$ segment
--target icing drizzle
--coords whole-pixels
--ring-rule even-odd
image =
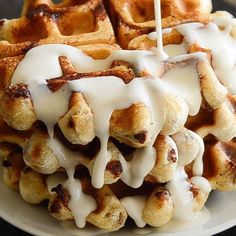
[[[103,61],[103,66],[100,60],[94,60],[85,55],[78,49],[64,45],[45,45],[34,48],[30,51],[26,55],[17,68],[13,77],[12,83],[24,83],[28,84],[37,117],[43,121],[47,126],[51,138],[48,144],[60,160],[61,165],[67,170],[69,179],[66,183],[68,190],[72,197],[69,206],[76,220],[78,227],[83,227],[88,214],[95,209],[96,204],[93,198],[83,194],[79,181],[73,178],[73,170],[68,166],[67,158],[74,169],[79,162],[77,159],[69,158],[75,154],[66,151],[67,155],[64,155],[65,150],[57,143],[53,137],[53,127],[59,118],[66,113],[70,95],[72,91],[77,91],[82,92],[93,111],[94,117],[95,131],[101,142],[101,150],[96,158],[92,173],[92,184],[98,188],[102,188],[104,181],[104,170],[111,157],[107,149],[107,144],[109,136],[109,122],[112,112],[116,109],[127,108],[132,104],[138,102],[142,102],[148,106],[152,115],[154,134],[149,145],[144,148],[137,149],[132,160],[128,162],[120,157],[122,165],[123,171],[121,178],[125,183],[133,187],[139,187],[142,183],[145,177],[151,170],[155,163],[156,153],[152,146],[157,136],[162,129],[164,124],[167,110],[165,107],[167,96],[170,92],[181,95],[181,86],[178,87],[173,76],[168,71],[161,80],[156,76],[154,76],[155,72],[153,65],[159,67],[154,63],[148,68],[148,61],[157,57],[150,52],[137,52],[125,51],[115,52],[108,58]],[[137,65],[138,69],[149,71],[151,75],[145,78],[137,78],[126,84],[119,78],[112,76],[87,79],[81,79],[77,81],[70,81],[58,91],[53,94],[46,85],[46,80],[52,76],[57,77],[62,74],[58,60],[58,56],[67,56],[72,62],[75,68],[81,72],[98,70],[97,64],[101,68],[107,69],[114,59],[122,59]],[[195,102],[192,102],[190,96],[185,96],[184,99],[189,107],[191,114],[198,112],[201,102],[201,96],[196,96]],[[184,72],[189,71],[190,75],[194,75],[193,82],[195,85],[199,82],[194,65],[188,67]],[[89,207],[87,212],[81,212],[78,206],[85,204],[85,198]],[[55,102],[62,105],[58,107],[54,112],[51,108]],[[49,61],[41,71],[41,62],[48,60]],[[84,60],[92,64],[84,66]],[[180,72],[176,74],[181,78],[184,75]],[[188,88],[194,90],[193,86],[186,84]],[[176,86],[175,90],[171,91],[171,86]],[[76,56],[81,60],[75,60]],[[200,85],[196,86],[200,91]],[[45,104],[51,104],[47,107]],[[90,65],[94,65],[93,69]]]
[[[236,94],[236,85],[234,76],[236,61],[236,43],[232,35],[235,25],[235,20],[230,16],[218,17],[206,25],[199,23],[192,23],[176,26],[175,29],[184,36],[184,43],[177,45],[162,46],[160,11],[160,1],[155,1],[155,6],[157,19],[158,51],[128,51],[122,50],[113,52],[109,57],[103,60],[95,60],[85,54],[77,48],[65,45],[44,45],[31,49],[17,67],[12,79],[12,84],[23,83],[28,85],[32,98],[35,112],[38,118],[46,124],[50,138],[47,144],[57,156],[61,165],[66,169],[68,177],[64,184],[71,196],[69,206],[79,228],[84,226],[88,215],[96,209],[96,201],[90,196],[83,193],[80,181],[74,178],[75,167],[80,163],[80,155],[67,149],[53,137],[53,127],[57,122],[67,111],[70,96],[72,91],[82,92],[94,114],[95,132],[101,143],[101,149],[96,157],[92,173],[92,184],[97,188],[102,188],[104,181],[104,170],[111,157],[107,149],[109,134],[109,123],[112,112],[116,109],[128,108],[132,103],[142,102],[149,108],[152,115],[153,135],[147,147],[137,149],[132,159],[128,162],[120,155],[120,160],[123,170],[121,178],[127,185],[137,188],[142,184],[145,177],[152,169],[155,163],[156,153],[152,146],[157,136],[162,130],[168,111],[165,106],[168,93],[183,98],[189,109],[189,115],[197,115],[202,102],[201,89],[195,63],[193,62],[181,68],[172,68],[160,76],[162,62],[166,57],[164,51],[171,57],[163,63],[176,62],[190,58],[197,58],[197,60],[206,60],[206,53],[194,53],[190,55],[178,56],[187,53],[187,47],[196,43],[201,47],[211,49],[212,57],[212,65],[216,74],[221,82],[234,94]],[[83,72],[93,72],[108,69],[114,60],[122,60],[131,63],[138,72],[145,72],[148,76],[132,80],[128,85],[119,78],[112,76],[84,79],[69,82],[56,92],[51,92],[46,85],[46,79],[62,76],[62,73],[58,58],[65,55],[72,63],[76,71]],[[191,155],[187,156],[183,151],[181,130],[171,138],[176,142],[179,154],[178,166],[174,178],[166,186],[174,200],[175,208],[175,217],[183,219],[190,218],[193,213],[193,196],[190,191],[190,185],[184,169]],[[202,173],[202,155],[204,148],[201,138],[189,131],[196,142],[194,145],[198,147],[193,168],[194,176],[191,180],[206,192],[212,191],[209,184],[204,178],[199,177]],[[140,228],[145,225],[140,214],[143,206],[140,202],[144,202],[145,198],[126,198],[121,201],[128,213],[136,222]],[[56,181],[48,179],[48,186],[54,185]],[[130,206],[138,206],[137,212],[133,211]],[[166,33],[172,29],[166,29]],[[224,50],[224,57],[221,56]]]

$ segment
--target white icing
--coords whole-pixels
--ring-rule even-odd
[[[64,146],[56,139],[50,138],[47,145],[51,148],[57,157],[61,166],[63,166],[66,170],[68,177],[67,181],[65,181],[64,186],[68,191],[70,195],[70,200],[68,206],[71,211],[74,217],[77,227],[81,228],[85,227],[86,223],[86,219],[89,214],[97,208],[97,205],[95,200],[93,197],[83,193],[82,187],[80,181],[74,178],[75,167],[80,163],[80,158],[79,154],[71,151]]]
[[[203,173],[203,156],[205,149],[204,143],[201,137],[195,133],[191,131],[189,132],[191,132],[193,137],[194,137],[196,144],[197,142],[198,148],[198,152],[193,163],[193,170],[192,170],[194,175],[199,176],[201,176]]]
[[[121,160],[123,169],[122,178],[128,185],[138,187],[142,184],[144,178],[150,171],[154,167],[156,155],[154,148],[152,147],[157,135],[163,127],[165,114],[164,101],[165,89],[161,81],[154,78],[140,79],[134,79],[129,84],[125,84],[121,79],[113,76],[108,76],[106,77],[102,77],[92,78],[88,80],[84,79],[70,82],[69,85],[70,89],[74,91],[81,91],[83,94],[87,102],[89,103],[94,114],[94,118],[95,132],[101,142],[101,149],[97,156],[93,167],[92,180],[92,184],[97,188],[101,188],[104,183],[104,173],[107,163],[110,161],[111,157],[107,149],[107,144],[109,136],[109,123],[112,112],[116,109],[120,109],[129,107],[132,104],[139,102],[145,103],[150,109],[152,113],[154,134],[152,138],[151,143],[148,147],[137,149],[131,162],[127,163],[124,159]],[[148,161],[144,160],[148,156],[149,160]],[[142,166],[140,163],[147,163]],[[96,93],[94,90],[96,87]]]
[[[183,44],[187,46],[191,45],[196,44],[203,48],[210,49],[212,56],[212,65],[216,74],[221,82],[228,88],[231,93],[236,94],[236,83],[235,79],[236,67],[236,43],[235,34],[236,20],[230,15],[226,15],[221,17],[215,17],[212,22],[211,22],[206,25],[199,23],[189,23],[176,26],[174,29],[184,36]],[[154,31],[153,33],[149,34],[149,38],[154,41],[157,37],[157,35]],[[178,52],[178,46],[171,45],[171,49]],[[164,33],[169,33],[172,29],[165,29]]]
[[[199,176],[195,176],[191,178],[191,182],[199,187],[200,190],[206,193],[210,193],[210,192],[212,189],[210,184],[208,180],[203,177]]]
[[[183,167],[192,162],[193,162],[193,174],[196,175],[192,181],[203,190],[208,193],[211,191],[209,181],[201,177],[203,170],[203,163],[202,158],[204,151],[204,145],[203,141],[200,136],[189,130],[184,127],[181,131],[173,135],[172,136],[177,146],[179,155],[178,159],[178,163],[174,178],[165,186],[169,191],[174,201],[175,211],[175,218],[179,220],[184,220],[188,221],[194,217],[195,213],[193,212],[193,208],[194,200],[192,192],[190,191],[191,187],[188,177]]]
[[[55,138],[52,138],[48,140],[47,145],[53,152],[56,155],[60,165],[61,166],[65,168],[67,172],[71,172],[69,171],[74,170],[77,165],[81,163],[80,162],[81,158],[79,153],[75,152],[73,152],[64,146],[60,141]]]
[[[175,56],[187,54],[187,47],[186,42],[182,42],[181,44],[169,44],[164,46],[163,48],[164,52],[169,56],[167,57],[173,57]],[[153,32],[148,35],[148,37],[149,39],[154,41],[157,40],[158,36],[157,37],[157,32]],[[171,28],[167,28],[162,30],[162,34],[166,34],[170,33],[172,29]]]
[[[122,155],[121,157],[120,155],[119,159],[121,163],[122,167],[121,180],[128,185],[134,188],[139,188],[142,184],[144,179],[147,175],[153,168],[155,164],[156,160],[156,152],[154,148],[150,146],[148,146],[150,147],[137,149],[131,161],[127,162]]]
[[[172,69],[169,70],[161,77],[163,81],[167,84],[167,86],[173,94],[176,94],[184,98],[188,105],[189,105],[190,111],[189,109],[189,114],[193,116],[197,114],[200,108],[202,102],[201,89],[200,87],[198,74],[197,74],[194,61],[188,65],[183,67],[179,67],[177,66]]]
[[[92,173],[92,183],[96,188],[101,188],[104,183],[104,172],[107,164],[111,157],[107,149],[107,144],[109,136],[109,122],[112,112],[116,109],[128,108],[131,104],[139,102],[145,103],[149,108],[152,115],[153,133],[150,143],[147,147],[138,149],[135,153],[131,161],[127,162],[123,157],[119,157],[122,164],[123,172],[120,178],[127,184],[136,188],[141,186],[145,177],[151,170],[155,164],[156,156],[155,150],[152,146],[157,136],[162,129],[164,124],[167,110],[165,101],[166,95],[172,92],[183,96],[186,90],[191,89],[195,86],[197,95],[192,103],[189,94],[183,97],[191,110],[191,114],[195,114],[200,107],[201,99],[199,82],[194,72],[195,64],[188,65],[182,72],[177,67],[173,70],[179,76],[175,81],[170,69],[165,73],[161,80],[156,77],[159,72],[161,65],[154,62],[157,60],[155,53],[151,52],[131,51],[120,51],[114,52],[111,56],[104,60],[94,60],[84,54],[79,50],[75,48],[63,45],[44,45],[33,49],[20,64],[13,77],[13,83],[23,82],[28,84],[33,100],[34,107],[38,107],[36,115],[48,126],[51,138],[48,143],[49,146],[57,156],[61,165],[67,170],[68,176],[67,187],[72,197],[69,205],[79,227],[83,227],[85,221],[88,214],[94,209],[96,204],[94,200],[83,193],[79,181],[74,179],[72,174],[75,168],[80,162],[79,154],[70,151],[53,138],[53,126],[57,121],[61,115],[65,113],[71,91],[77,91],[82,92],[86,100],[94,113],[94,119],[95,131],[101,142],[101,148],[95,160]],[[113,60],[124,60],[129,62],[136,66],[139,71],[145,70],[154,77],[150,76],[145,78],[137,78],[126,84],[120,79],[113,76],[84,79],[69,82],[58,91],[54,93],[50,92],[45,84],[47,79],[52,77],[61,75],[60,66],[57,58],[60,56],[67,56],[72,62],[75,68],[81,72],[93,71],[108,68]],[[89,199],[87,203],[91,205],[88,212],[81,212],[79,206],[85,204],[85,199]],[[48,67],[41,72],[40,67],[41,61],[49,60]],[[190,59],[189,55],[168,60],[169,64],[173,61],[180,61],[184,59]],[[45,101],[50,100],[55,103],[64,105],[58,107],[58,111],[50,108],[54,105]],[[198,59],[205,59],[200,53],[193,55]],[[189,76],[182,81],[178,81],[183,78],[188,71]],[[39,71],[39,77],[32,77],[34,72],[37,76]],[[28,66],[31,68],[29,74],[27,71]],[[76,55],[81,60],[75,60]],[[49,77],[46,72],[50,70]],[[50,52],[50,59],[48,54],[45,52]],[[41,99],[44,95],[44,102]],[[177,88],[172,91],[172,87]],[[42,90],[47,91],[42,94]],[[50,113],[49,118],[46,114]],[[76,187],[77,192],[73,191]],[[51,104],[46,107],[45,104]],[[39,90],[38,87],[44,88]],[[53,60],[57,60],[55,64]]]
[[[215,72],[223,84],[227,86],[234,94],[236,91],[236,87],[234,86],[235,82],[234,75],[236,71],[235,68],[236,58],[235,54],[236,50],[236,43],[234,39],[230,35],[230,31],[229,33],[226,27],[225,30],[220,30],[216,24],[210,22],[207,26],[198,23],[183,25],[177,28],[178,31],[185,36],[186,41],[190,44],[197,42],[201,47],[211,49],[212,57],[212,64],[214,68]],[[222,52],[224,53],[222,57]]]
[[[127,213],[135,222],[137,226],[141,228],[145,226],[146,224],[142,218],[142,215],[143,211],[146,201],[146,197],[142,196],[134,196],[130,197],[126,197],[121,199],[120,200],[121,203],[125,209]]]
[[[169,44],[165,46],[164,45],[164,50],[168,55],[170,57],[174,57],[179,55],[183,55],[187,53],[186,46],[184,42],[180,44]]]
[[[96,210],[97,206],[95,199],[91,196],[84,193],[82,189],[81,182],[73,177],[74,173],[74,171],[70,171],[69,173],[68,171],[68,180],[66,181],[64,186],[67,188],[70,194],[71,198],[68,204],[68,205],[71,210],[72,214],[74,217],[76,224],[79,228],[81,228],[85,227],[86,223],[86,219],[89,214],[95,210]]]
[[[178,148],[178,152],[179,156],[178,163],[180,166],[184,166],[189,164],[194,161],[193,168],[193,174],[199,176],[201,176],[203,172],[203,163],[202,159],[204,151],[205,150],[204,143],[201,137],[195,133],[191,131],[184,128],[182,130],[173,135],[172,136]]]
[[[191,191],[190,190],[190,184],[188,180],[188,177],[185,171],[183,166],[178,165],[174,176],[172,180],[168,183],[167,182],[166,188],[170,193],[171,197],[173,198],[175,211],[174,218],[176,218],[180,220],[189,220],[194,215],[193,210],[193,196]]]

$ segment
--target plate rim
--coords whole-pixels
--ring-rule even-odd
[[[32,235],[39,236],[57,236],[57,234],[53,234],[45,232],[34,227],[28,224],[25,224],[21,221],[19,221],[19,218],[10,217],[4,210],[4,212],[0,211],[0,217],[7,222],[13,226],[23,231]],[[195,236],[207,236],[217,234],[231,228],[232,227],[236,225],[236,215],[235,217],[221,224],[208,229],[203,229],[203,231],[199,233],[194,232],[194,233],[190,235]],[[150,234],[146,234],[147,236],[164,235],[171,235],[174,233],[161,233],[155,232]],[[189,235],[190,231],[192,230],[188,230],[184,232],[180,232],[178,233],[182,235]],[[109,235],[112,235],[113,232],[104,231]],[[120,231],[115,231],[116,233]]]

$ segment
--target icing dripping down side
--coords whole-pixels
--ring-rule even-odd
[[[191,192],[190,191],[190,184],[188,181],[188,177],[185,171],[183,166],[178,165],[176,170],[175,175],[172,180],[168,183],[167,182],[166,188],[170,193],[174,201],[175,213],[174,217],[181,220],[189,220],[194,215],[193,210],[193,196]]]
[[[36,114],[48,127],[51,139],[49,140],[48,145],[54,152],[57,156],[61,165],[67,170],[68,178],[66,185],[69,192],[72,196],[69,204],[78,226],[83,227],[87,215],[96,208],[95,200],[84,194],[81,187],[81,183],[73,178],[75,166],[80,163],[80,158],[78,153],[76,154],[68,150],[57,141],[53,136],[53,127],[63,113],[64,115],[67,110],[68,102],[72,90],[82,92],[86,100],[94,113],[94,119],[95,131],[101,142],[101,149],[96,158],[92,173],[92,183],[96,188],[101,188],[104,183],[104,170],[111,157],[107,149],[107,144],[109,136],[109,122],[112,112],[116,109],[121,109],[129,107],[132,103],[142,102],[149,108],[152,116],[152,124],[153,135],[148,146],[144,148],[137,149],[132,160],[128,162],[120,157],[122,165],[123,171],[121,178],[126,184],[136,188],[142,184],[145,177],[152,169],[155,163],[156,157],[155,149],[152,146],[157,136],[162,129],[165,122],[166,114],[167,110],[165,104],[168,94],[172,93],[182,95],[181,86],[177,86],[180,81],[175,82],[173,77],[170,71],[166,72],[161,81],[157,76],[160,64],[156,63],[156,55],[152,52],[146,52],[118,51],[111,54],[111,56],[104,60],[94,60],[83,53],[79,49],[64,45],[45,45],[34,48],[30,51],[20,63],[13,76],[13,83],[25,83],[29,84],[29,89],[33,99],[33,103],[37,110]],[[92,71],[107,69],[114,60],[122,60],[130,62],[137,67],[139,71],[145,70],[149,72],[152,76],[133,79],[129,84],[125,84],[121,79],[113,76],[84,79],[69,82],[61,88],[61,95],[57,96],[57,92],[51,93],[46,85],[46,79],[62,75],[58,59],[61,56],[67,56],[72,62],[76,70],[81,72]],[[201,96],[196,96],[193,103],[187,95],[184,99],[191,110],[193,115],[200,108],[201,100]],[[186,91],[185,87],[193,89],[196,84],[199,95],[200,92],[199,80],[194,76],[186,86],[183,80],[182,85]],[[39,100],[44,96],[45,101],[50,99],[54,102],[64,105],[54,112],[51,108],[52,104],[47,106]],[[88,204],[92,207],[86,212],[82,212],[77,208],[84,204]],[[194,75],[195,66],[194,64],[185,69],[190,72],[188,74]],[[46,67],[41,71],[41,61],[48,61]],[[169,59],[178,61],[188,58],[188,56]],[[178,77],[183,78],[186,71],[184,69],[182,75],[179,70]],[[204,60],[204,57],[199,57],[196,53],[196,58]],[[51,112],[50,117],[46,116],[49,111]],[[44,92],[38,87],[42,87],[46,92]],[[176,90],[171,90],[172,87],[176,87]],[[78,211],[83,214],[78,216]],[[37,78],[32,75],[39,75]]]
[[[95,163],[93,168],[92,181],[93,185],[97,188],[101,188],[104,183],[104,172],[107,164],[110,160],[111,157],[107,149],[107,145],[109,136],[109,124],[111,115],[114,110],[127,108],[134,103],[141,102],[145,104],[149,107],[152,114],[153,130],[154,135],[151,139],[151,143],[147,147],[143,148],[137,149],[131,162],[127,163],[124,158],[121,158],[122,168],[123,168],[122,179],[124,182],[133,187],[140,187],[143,182],[144,177],[148,174],[155,164],[156,156],[155,150],[152,146],[157,136],[161,130],[164,124],[164,119],[166,110],[164,108],[165,90],[166,90],[161,81],[152,77],[144,79],[134,79],[129,84],[125,84],[122,80],[116,77],[106,76],[108,77],[100,77],[69,82],[69,86],[72,91],[81,91],[92,110],[94,114],[95,133],[101,142],[101,147],[100,151],[96,157]],[[93,91],[96,87],[97,92]],[[98,100],[98,95],[100,95]]]
[[[146,224],[142,218],[142,214],[146,201],[146,197],[142,196],[133,196],[131,197],[127,197],[120,199],[121,203],[127,212],[129,216],[133,219],[138,227],[143,228]]]
[[[96,210],[97,206],[95,199],[93,197],[83,193],[81,182],[77,179],[74,178],[75,167],[80,163],[80,157],[78,153],[75,153],[69,150],[65,147],[56,139],[50,139],[48,141],[47,145],[51,148],[57,157],[61,166],[65,168],[68,176],[68,179],[64,182],[63,186],[67,189],[70,195],[70,200],[68,205],[74,217],[76,225],[80,228],[85,227],[86,223],[86,219],[89,214],[95,210]],[[51,179],[51,183],[56,184],[56,179],[52,180]]]
[[[235,37],[236,19],[232,17],[233,16],[229,14],[223,16],[214,18],[213,20],[206,25],[199,23],[189,23],[176,26],[173,28],[163,30],[163,34],[170,33],[172,29],[174,29],[184,36],[183,42],[179,45],[171,44],[166,47],[166,51],[169,56],[173,56],[172,52],[174,52],[174,56],[183,54],[183,52],[187,53],[189,46],[195,45],[203,48],[211,50],[212,60],[212,65],[216,74],[219,79],[228,89],[231,93],[236,94],[236,84],[235,80],[236,66],[236,41]],[[158,33],[159,35],[158,29],[157,32],[153,32],[149,34],[149,39],[154,40],[159,39]]]
[[[167,86],[173,94],[176,94],[184,98],[184,99],[187,103],[190,109],[189,114],[193,116],[197,114],[200,108],[202,101],[201,90],[199,82],[199,78],[195,68],[193,64],[191,66],[191,64],[184,67],[179,67],[169,70],[162,76],[162,80],[167,84]]]
[[[202,100],[200,86],[197,74],[193,64],[183,68],[177,68],[167,71],[162,78],[161,82],[157,76],[160,65],[158,62],[168,58],[167,54],[171,57],[187,53],[187,46],[198,42],[200,47],[211,48],[213,59],[212,63],[217,75],[223,84],[227,86],[230,91],[236,94],[236,85],[234,76],[236,68],[236,43],[230,34],[235,22],[229,17],[216,20],[206,26],[198,23],[194,23],[177,26],[176,30],[184,36],[185,42],[179,45],[168,45],[163,48],[161,18],[161,5],[160,0],[154,0],[158,48],[153,52],[142,52],[118,51],[113,53],[106,60],[94,60],[75,48],[64,45],[42,46],[32,49],[27,53],[25,58],[19,65],[13,77],[12,83],[23,83],[28,84],[37,117],[47,125],[49,136],[52,138],[48,141],[48,145],[57,156],[60,163],[67,171],[68,179],[64,184],[71,196],[69,205],[78,227],[85,227],[86,217],[96,209],[96,202],[92,197],[83,193],[81,182],[74,178],[75,167],[80,163],[79,153],[74,153],[67,149],[53,138],[53,126],[57,123],[58,119],[66,113],[71,91],[81,91],[92,109],[94,116],[95,132],[101,143],[101,148],[96,158],[92,174],[92,182],[95,187],[99,188],[103,186],[104,180],[104,170],[111,156],[107,149],[109,134],[109,122],[112,112],[116,109],[128,108],[134,102],[143,102],[149,107],[152,114],[154,133],[149,146],[137,150],[132,160],[128,163],[121,155],[120,160],[122,164],[123,171],[121,179],[127,184],[133,187],[139,187],[142,183],[144,178],[154,166],[156,154],[152,146],[165,121],[165,95],[170,92],[183,98],[188,106],[190,116],[198,113]],[[58,60],[58,56],[65,56],[69,58],[77,71],[84,72],[90,72],[108,69],[114,60],[122,60],[130,62],[140,71],[145,71],[155,77],[135,79],[127,86],[117,77],[103,77],[70,82],[54,94],[46,87],[46,79],[62,76],[62,72]],[[175,201],[175,217],[185,220],[193,215],[193,198],[187,176],[184,170],[186,156],[180,154],[180,159],[174,178],[166,186]],[[141,217],[145,202],[145,197],[136,196],[120,199],[123,206],[139,227],[144,227],[145,223]],[[204,149],[202,140],[192,133],[199,148],[194,161],[193,171],[195,175],[202,175],[202,154]],[[210,192],[210,185],[204,178],[195,176],[190,180],[206,192]],[[48,187],[55,185],[55,180],[48,178]],[[180,145],[181,141],[177,141],[178,137],[174,136],[180,153],[182,151]],[[225,57],[221,58],[223,50]],[[98,94],[101,99],[97,100]],[[59,181],[64,182],[62,177]],[[223,29],[218,28],[223,25]],[[175,62],[179,59],[174,58]]]

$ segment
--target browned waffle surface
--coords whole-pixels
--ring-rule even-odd
[[[224,141],[228,141],[235,137],[236,135],[236,128],[235,130],[236,125],[235,108],[236,100],[235,95],[228,95],[228,96],[225,102],[218,108],[214,110],[205,109],[201,109],[197,116],[191,117],[190,116],[188,120],[186,126],[197,133],[203,138],[208,137],[206,136],[210,134],[213,135],[219,140]]]
[[[225,142],[217,141],[216,139],[209,136],[205,142],[205,151],[203,156],[204,168],[203,176],[208,179],[213,189],[223,191],[231,191],[236,189],[236,179],[235,172],[236,164],[235,160],[236,154],[236,148],[235,139]]]
[[[1,20],[0,33],[0,37],[2,40],[0,44],[0,57],[13,56],[22,54],[36,45],[50,43],[62,43],[75,46],[87,44],[102,43],[106,43],[110,44],[114,43],[114,36],[112,27],[101,0],[77,1],[63,1],[59,4],[55,4],[51,1],[39,0],[40,1],[28,0],[24,4],[24,8],[22,13],[22,17],[18,19],[6,20]]]
[[[154,11],[154,4],[152,0],[109,0],[107,3],[109,11],[115,32],[116,32],[117,40],[123,48],[127,48],[129,42],[134,38],[141,35],[149,33],[155,30]],[[162,22],[162,27],[165,28],[172,27],[179,24],[184,23],[197,21],[198,22],[206,22],[209,20],[209,16],[210,15],[206,14],[211,12],[211,6],[207,0],[206,2],[199,0],[190,1],[188,0],[161,0]]]
[[[161,63],[156,82],[164,86],[165,80],[171,70],[181,70],[187,67],[193,69],[198,85],[200,111],[192,117],[188,116],[191,106],[181,96],[163,89],[163,106],[165,110],[161,128],[153,139],[155,121],[153,105],[141,99],[136,102],[130,102],[126,107],[114,106],[106,122],[106,138],[105,148],[110,158],[104,165],[104,169],[98,168],[104,179],[101,189],[94,182],[94,171],[100,150],[104,147],[104,141],[95,127],[96,112],[83,89],[69,86],[74,82],[86,81],[93,78],[101,80],[119,78],[124,86],[129,86],[135,81],[147,82],[151,73],[148,69],[140,69],[135,60],[136,55],[141,57],[150,52],[121,51],[120,46],[124,48],[149,50],[157,44],[146,35],[155,30],[153,0],[73,0],[63,0],[58,5],[48,0],[25,0],[21,18],[13,20],[2,20],[0,26],[0,74],[0,156],[3,160],[4,180],[9,187],[19,190],[23,200],[35,204],[47,200],[49,212],[58,220],[77,220],[70,203],[73,193],[67,183],[71,180],[75,185],[81,184],[81,193],[92,197],[97,206],[86,217],[86,221],[102,229],[114,232],[125,225],[129,213],[123,201],[126,197],[142,198],[143,208],[140,218],[149,226],[160,227],[169,222],[175,214],[175,196],[168,184],[178,179],[176,174],[184,175],[182,180],[185,185],[183,194],[187,193],[194,202],[190,206],[194,212],[201,210],[205,203],[211,190],[208,179],[213,189],[230,190],[235,189],[235,142],[232,138],[236,136],[235,95],[231,95],[218,79],[211,63],[212,58],[211,51],[196,44],[190,45],[186,48],[186,55],[168,59]],[[68,103],[66,108],[53,125],[48,125],[46,119],[39,122],[36,110],[36,100],[30,88],[31,84],[13,82],[16,69],[30,53],[41,48],[39,47],[26,54],[31,48],[44,44],[67,44],[78,47],[78,59],[97,64],[93,59],[100,59],[102,69],[95,67],[94,71],[80,69],[80,65],[76,66],[74,59],[64,56],[57,56],[56,60],[60,73],[51,78],[42,78],[39,84],[44,86],[51,95],[68,86]],[[207,23],[211,17],[211,6],[202,4],[210,1],[190,0],[162,0],[162,27],[166,28],[189,22]],[[147,148],[151,149],[155,155],[145,156],[145,162],[154,157],[153,164],[142,178],[141,185],[136,188],[124,177],[128,169],[136,165],[135,154]],[[171,29],[163,35],[164,46],[172,44],[183,44],[184,38],[177,30]],[[203,175],[206,179],[199,176],[191,169],[197,160],[199,165],[203,153]],[[184,165],[188,165],[189,178],[184,172]],[[64,163],[59,149],[68,157]],[[197,181],[196,177],[206,184],[204,189]],[[55,177],[56,181],[53,186],[47,182]],[[119,45],[114,44],[115,39],[114,28]],[[102,67],[103,62],[107,63],[108,67]],[[137,165],[137,172],[143,167]],[[131,177],[136,174],[132,169]]]

